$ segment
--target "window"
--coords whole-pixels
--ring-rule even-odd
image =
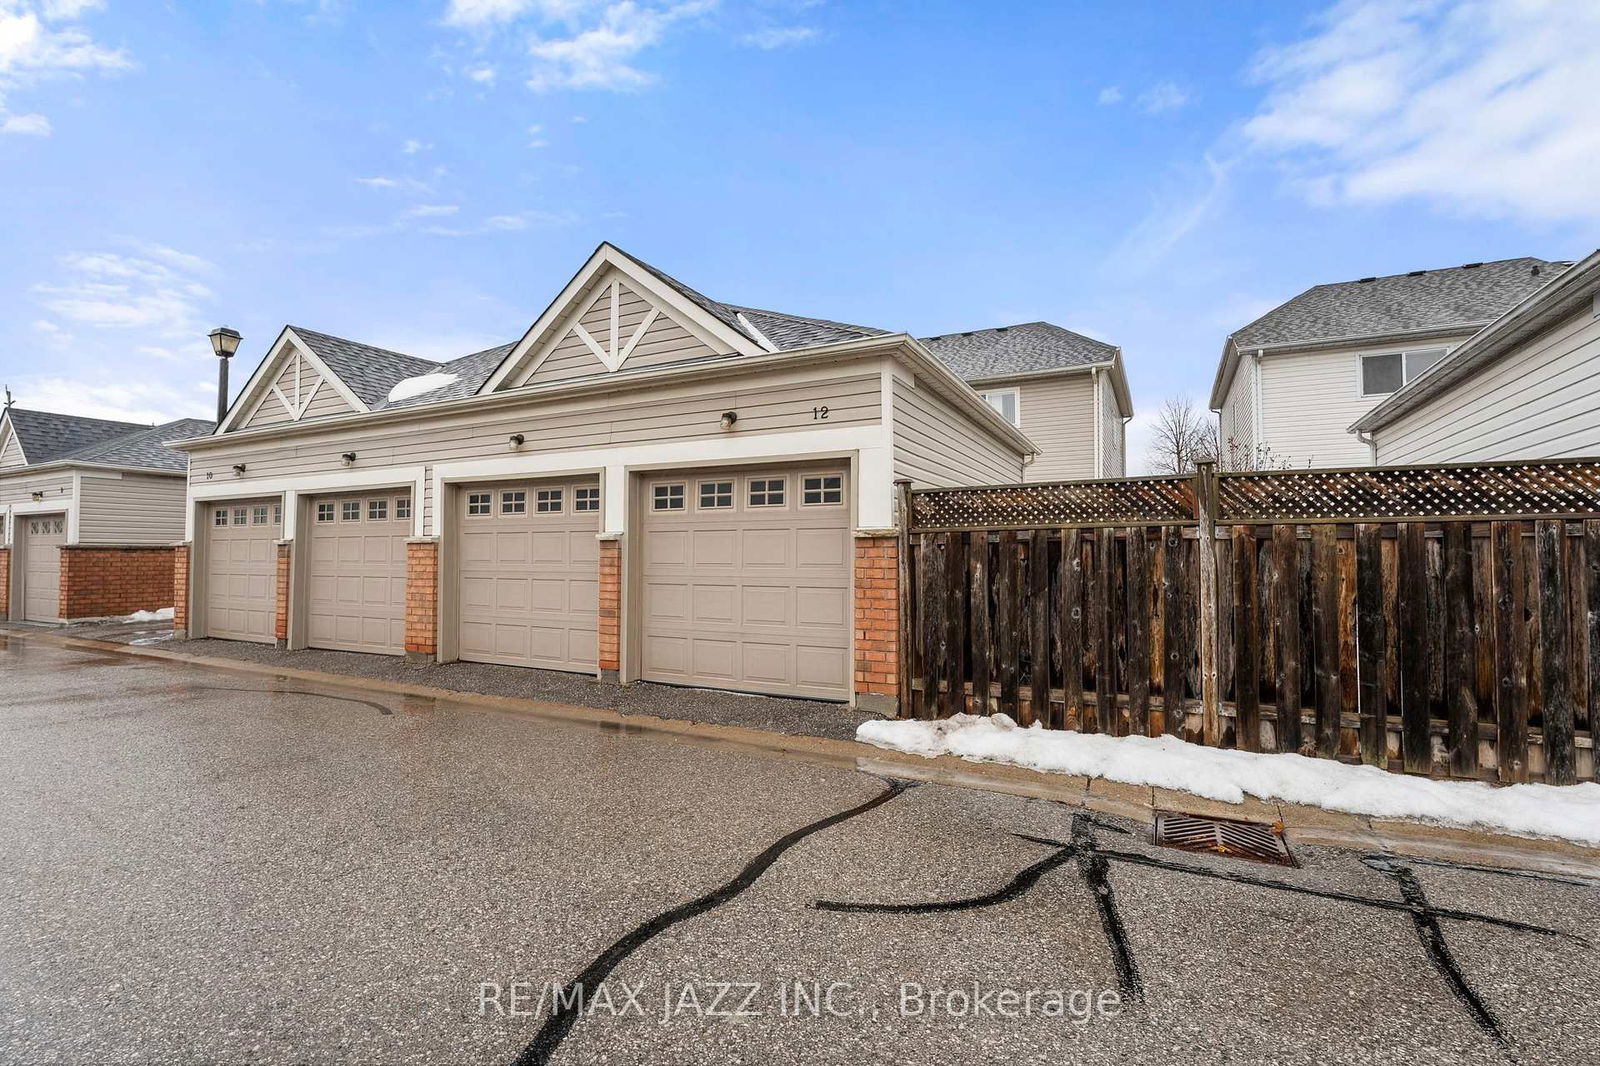
[[[217,508],[214,513],[214,526],[222,527],[228,525],[228,510],[225,508]]]
[[[273,523],[276,525],[282,525],[282,504],[275,504],[273,507]]]
[[[1393,393],[1440,361],[1448,352],[1447,348],[1438,347],[1408,351],[1361,356],[1360,361],[1362,395],[1377,396]]]
[[[807,505],[815,505],[838,504],[842,502],[842,475],[837,475],[805,476],[803,483],[803,503]]]
[[[412,517],[411,500],[409,497],[400,497],[395,499],[394,504],[394,512],[396,520],[408,520]]]
[[[1004,418],[1014,426],[1020,426],[1019,391],[1014,388],[988,391],[980,393],[981,398]]]
[[[775,478],[771,479],[752,479],[749,483],[749,506],[782,506],[785,501],[785,479]]]
[[[600,489],[596,487],[581,487],[574,490],[574,510],[578,512],[589,512],[598,511],[600,507]]]
[[[347,522],[358,522],[361,518],[361,501],[357,500],[347,500],[342,502],[341,513],[341,520]]]
[[[389,501],[385,499],[368,500],[368,521],[386,521],[388,517]]]
[[[471,516],[476,515],[488,515],[492,513],[492,497],[490,493],[484,492],[469,493],[468,499],[467,514]]]
[[[682,483],[657,485],[653,487],[652,506],[653,510],[682,510],[685,505],[685,487]]]
[[[563,489],[538,489],[536,493],[536,513],[560,513],[563,509]]]
[[[247,509],[243,507],[238,507],[233,509],[232,518],[232,524],[236,526],[242,526],[247,524]]]
[[[251,525],[266,525],[268,522],[269,509],[267,505],[258,505],[251,508]]]
[[[526,490],[509,490],[501,492],[501,515],[526,514]]]
[[[700,482],[699,489],[699,506],[704,509],[729,508],[733,506],[733,490],[734,486],[732,481]]]
[[[335,518],[335,508],[333,503],[329,502],[319,502],[316,506],[316,521],[320,523],[327,522],[333,522]]]

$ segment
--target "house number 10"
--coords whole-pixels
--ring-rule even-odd
[[[812,414],[814,420],[828,420],[830,408],[824,404],[823,406],[813,407]]]

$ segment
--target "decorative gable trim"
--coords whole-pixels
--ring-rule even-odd
[[[578,337],[610,373],[618,371],[658,317],[664,313],[713,350],[748,355],[765,354],[766,349],[694,303],[646,267],[608,243],[603,243],[535,322],[479,390],[480,394],[494,392],[526,380],[568,334]],[[627,338],[618,338],[619,295],[623,285],[652,305],[651,312]],[[604,345],[580,321],[605,298],[610,299],[610,329]]]
[[[299,421],[324,385],[336,392],[355,412],[366,413],[371,410],[291,328],[286,326],[213,435],[221,434],[249,424],[269,399],[276,399],[289,415],[291,421]],[[293,386],[286,392],[278,382],[293,359],[295,372]],[[318,380],[310,381],[306,372],[308,366]]]
[[[22,459],[22,467],[29,463],[21,437],[16,431],[7,411],[0,421],[0,461],[11,446],[14,442],[16,452]],[[2,461],[0,467],[4,466]]]

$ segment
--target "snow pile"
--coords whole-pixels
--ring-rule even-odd
[[[125,617],[125,621],[135,623],[144,623],[174,620],[174,607],[164,607],[154,611],[139,610]]]
[[[931,758],[947,754],[974,761],[1005,763],[1047,772],[1102,777],[1113,781],[1180,790],[1218,801],[1240,804],[1247,795],[1365,816],[1412,819],[1448,825],[1491,828],[1518,834],[1555,837],[1600,846],[1600,783],[1558,787],[1534,783],[1496,787],[1484,783],[1439,781],[1293,754],[1260,754],[1198,746],[1170,737],[1119,737],[1019,726],[1009,717],[959,714],[942,721],[866,721],[857,730],[858,741]]]
[[[388,402],[397,402],[435,391],[455,382],[459,376],[452,373],[435,372],[405,379],[397,383],[387,395]]]

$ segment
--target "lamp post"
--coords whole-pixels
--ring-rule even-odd
[[[219,427],[226,417],[228,406],[228,372],[229,360],[238,350],[242,337],[238,332],[226,326],[221,326],[208,334],[214,353],[219,357],[219,378],[217,404],[217,423]]]

